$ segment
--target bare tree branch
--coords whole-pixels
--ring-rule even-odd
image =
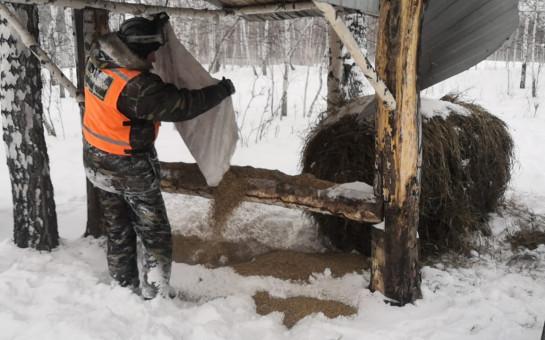
[[[57,80],[60,85],[67,89],[71,96],[79,102],[83,102],[83,96],[77,93],[77,89],[74,85],[52,61],[34,38],[25,28],[14,13],[11,12],[5,4],[0,3],[0,16],[6,19],[11,28],[19,35],[23,44],[31,50],[31,51],[46,69],[51,73],[51,77]]]

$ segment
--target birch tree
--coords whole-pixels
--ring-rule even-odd
[[[535,54],[536,50],[536,37],[539,18],[539,2],[535,0],[533,11],[533,27],[532,31],[531,54],[531,62],[532,92],[532,97],[535,98],[537,97],[537,85],[536,62]]]
[[[330,63],[328,75],[328,110],[329,114],[334,114],[337,107],[342,105],[349,100],[363,95],[364,89],[364,81],[361,74],[357,69],[354,61],[333,29],[329,28],[329,61]],[[361,14],[351,14],[344,17],[348,27],[357,41],[358,45],[362,48],[366,45],[366,37],[367,31],[365,17]]]
[[[51,250],[58,245],[57,221],[53,189],[50,177],[49,160],[44,136],[43,119],[43,110],[41,97],[42,83],[40,73],[40,63],[20,41],[20,37],[8,27],[6,21],[0,22],[0,51],[2,76],[0,82],[1,113],[5,145],[13,198],[14,240],[16,245],[23,248],[30,247],[42,250]],[[38,40],[38,12],[35,5],[13,5],[13,9],[27,28],[28,32]]]
[[[529,56],[528,53],[528,46],[529,24],[529,17],[526,17],[525,20],[523,38],[522,50],[523,58],[523,62],[521,71],[521,75],[520,88],[525,90],[526,84],[527,64]]]
[[[366,81],[358,70],[354,61],[346,49],[344,49],[342,56],[343,65],[341,81],[341,90],[343,98],[346,101],[362,96],[364,93],[365,85]],[[366,37],[368,33],[367,23],[364,15],[360,14],[350,14],[345,17],[347,25],[355,38],[360,48],[366,49],[367,42]]]
[[[281,103],[281,117],[287,117],[288,113],[288,97],[289,81],[290,61],[289,50],[291,46],[291,26],[288,21],[284,21],[284,29],[283,31],[285,40],[283,48],[284,67],[283,78],[282,94]]]
[[[327,83],[328,87],[327,98],[327,109],[330,114],[335,112],[336,108],[342,105],[343,99],[341,85],[341,81],[343,69],[343,63],[342,56],[343,44],[332,27],[329,27],[328,31],[329,51],[329,65]]]

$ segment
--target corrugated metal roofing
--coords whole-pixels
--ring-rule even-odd
[[[465,70],[485,59],[495,51],[508,39],[518,26],[518,0],[431,0],[425,10],[423,23],[419,70],[422,90]]]

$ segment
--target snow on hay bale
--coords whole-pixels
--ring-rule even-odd
[[[513,142],[504,122],[491,114],[479,105],[463,101],[457,96],[448,95],[439,100],[421,99],[421,110],[423,117],[423,155],[419,234],[424,255],[440,254],[448,250],[467,252],[471,246],[471,239],[477,234],[485,236],[491,234],[487,222],[489,213],[495,210],[502,198],[510,178],[513,155]],[[372,184],[374,177],[374,143],[376,102],[370,97],[357,113],[344,113],[324,119],[309,133],[302,157],[303,171],[319,178],[339,183],[361,181]],[[355,249],[369,256],[370,250],[370,226],[336,217],[318,214],[311,215],[320,227],[321,234],[335,247],[347,251]]]

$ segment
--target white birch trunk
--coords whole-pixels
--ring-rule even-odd
[[[531,55],[531,67],[532,89],[532,97],[535,98],[537,97],[537,86],[535,58],[536,44],[536,35],[537,31],[538,19],[539,18],[537,10],[538,10],[537,6],[537,2],[536,1],[536,6],[534,14],[534,19],[532,32]]]
[[[520,88],[523,89],[526,87],[526,82],[527,64],[529,56],[528,55],[528,46],[529,24],[529,17],[526,17],[524,27],[523,39],[522,52],[523,63],[522,66],[521,75]]]
[[[327,83],[327,110],[329,114],[333,114],[338,106],[342,104],[343,98],[341,87],[341,81],[343,69],[343,58],[342,54],[343,44],[332,26],[328,26],[329,48],[329,65]]]
[[[289,72],[290,68],[289,61],[290,57],[289,53],[291,46],[291,26],[288,21],[284,21],[284,33],[285,37],[284,48],[284,65],[282,94],[281,103],[281,117],[287,117],[288,113],[288,98],[289,76]]]
[[[14,243],[21,248],[31,247],[41,250],[51,250],[58,245],[57,221],[53,189],[50,178],[49,161],[44,137],[43,118],[43,108],[41,98],[42,85],[40,63],[22,43],[30,38],[19,36],[20,29],[14,30],[3,21],[0,25],[0,42],[1,70],[3,75],[0,80],[1,96],[1,111],[7,159],[11,182],[14,212]],[[33,41],[38,39],[38,15],[36,5],[15,5],[14,9],[25,30],[30,32]],[[2,18],[7,19],[3,12]]]
[[[263,37],[261,61],[262,61],[262,73],[265,77],[267,74],[267,68],[269,57],[269,42],[270,22],[266,21],[264,25],[264,33]]]

